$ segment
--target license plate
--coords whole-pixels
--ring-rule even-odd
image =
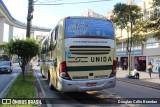
[[[96,86],[96,82],[92,82],[94,83],[86,83],[86,86],[91,87],[92,86]]]

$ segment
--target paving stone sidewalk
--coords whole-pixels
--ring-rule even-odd
[[[152,73],[151,79],[148,73],[143,71],[139,71],[140,75],[140,79],[133,79],[125,78],[125,76],[129,74],[129,71],[125,70],[117,70],[117,80],[120,81],[126,82],[134,84],[148,87],[160,90],[160,80],[158,76],[158,73]]]

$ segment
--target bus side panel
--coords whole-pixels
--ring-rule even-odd
[[[59,24],[59,28],[58,35],[57,37],[55,50],[52,52],[52,57],[54,62],[55,60],[55,65],[53,64],[52,70],[53,80],[52,78],[52,83],[57,90],[61,90],[60,89],[57,82],[58,82],[59,74],[60,76],[59,71],[59,67],[62,62],[65,61],[65,55],[64,40],[64,18],[63,20],[60,20]]]

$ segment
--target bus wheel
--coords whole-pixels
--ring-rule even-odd
[[[51,83],[50,73],[48,73],[48,79],[49,87],[52,91],[54,89],[53,85]]]

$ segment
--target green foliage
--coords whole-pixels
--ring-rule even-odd
[[[132,39],[128,39],[130,43],[139,42],[145,41],[146,39],[143,32],[144,32],[145,29],[143,27],[143,23],[141,23],[136,19],[140,19],[142,17],[140,13],[141,12],[141,8],[136,5],[128,5],[124,3],[117,3],[114,7],[113,13],[115,14],[111,16],[111,20],[117,25],[115,26],[118,26],[121,30],[126,29],[126,31],[131,33],[130,35],[132,35]],[[127,36],[129,37],[129,35]],[[130,46],[132,46],[131,44]]]
[[[141,13],[141,8],[136,5],[129,5],[122,3],[117,3],[114,7],[113,14],[111,18],[111,19],[113,22],[114,23],[121,29],[121,32],[124,28],[127,32],[127,37],[128,35],[127,44],[127,50],[129,54],[128,53],[129,57],[128,61],[129,63],[128,62],[129,66],[128,64],[129,67],[129,75],[130,73],[130,58],[131,48],[134,41],[133,40],[133,34],[135,31],[133,30],[137,22],[137,20],[141,18],[142,17],[140,13]],[[130,37],[129,35],[130,32]]]
[[[158,32],[154,33],[153,37],[158,40],[160,40],[160,31],[156,31]]]
[[[147,31],[152,31],[159,30],[159,28],[160,18],[155,20],[150,21],[152,20],[147,21],[146,25],[144,26],[149,30]]]
[[[25,40],[20,40],[18,39],[14,41],[11,41],[11,44],[9,45],[10,47],[10,52],[13,54],[15,54],[21,57],[22,58],[26,58],[24,57],[29,58],[30,58],[30,59],[37,55],[37,54],[39,51],[39,44],[37,43],[36,42],[34,39],[30,39],[28,38]]]
[[[126,13],[127,9],[127,5],[123,3],[117,3],[114,7],[113,13],[115,14],[111,16],[111,19],[113,22],[114,23],[122,29],[124,29],[126,27],[127,23],[127,18]]]
[[[159,33],[160,27],[160,23],[159,25],[160,21],[160,16],[159,12],[160,10],[156,7],[159,7],[160,5],[160,0],[153,0],[153,4],[152,8],[154,9],[153,14],[151,16],[150,20],[148,20],[145,26],[145,29],[146,27],[148,32],[152,32],[153,33],[153,37],[158,40],[160,40],[160,31]]]
[[[9,44],[8,43],[9,53],[18,55],[19,59],[20,57],[20,62],[19,62],[21,69],[22,67],[23,76],[25,79],[25,67],[30,60],[39,53],[40,46],[39,45],[34,39],[28,38],[25,40],[21,40],[17,39],[15,40],[11,40]]]
[[[1,42],[0,45],[0,50],[4,50],[3,51],[4,54],[8,54],[8,49],[7,42]]]
[[[19,74],[17,78],[12,85],[10,89],[5,97],[6,99],[9,98],[7,99],[13,98],[11,99],[20,98],[29,98],[33,99],[36,98],[35,86],[34,82],[33,73],[32,71],[28,73],[30,74],[27,76],[25,81],[22,81],[23,77],[21,73]],[[4,105],[0,104],[0,107],[39,107],[38,105],[34,104],[2,104]]]
[[[0,42],[0,50],[2,50],[6,48],[7,47],[7,43],[5,42]]]
[[[4,60],[8,60],[9,61],[10,60],[10,56],[6,54],[3,54],[0,58]]]
[[[145,29],[144,26],[146,23],[144,22],[137,22],[134,27],[133,29],[133,33],[132,36],[133,34],[132,40],[133,38],[133,44],[139,44],[146,41],[147,39],[144,33],[148,32],[147,31],[146,27]]]
[[[8,93],[5,98],[35,98],[35,93],[34,84],[33,73],[34,72],[30,71],[28,76],[25,81],[21,81],[23,80],[23,77],[21,73],[19,75],[11,87]]]
[[[153,0],[153,6],[160,6],[160,0]]]
[[[126,28],[127,30],[128,24],[128,23],[135,24],[137,18],[138,20],[141,16],[140,14],[141,8],[136,5],[128,5],[124,3],[117,3],[114,7],[113,13],[115,14],[112,16],[111,15],[111,20],[118,26],[120,26],[120,28]]]

